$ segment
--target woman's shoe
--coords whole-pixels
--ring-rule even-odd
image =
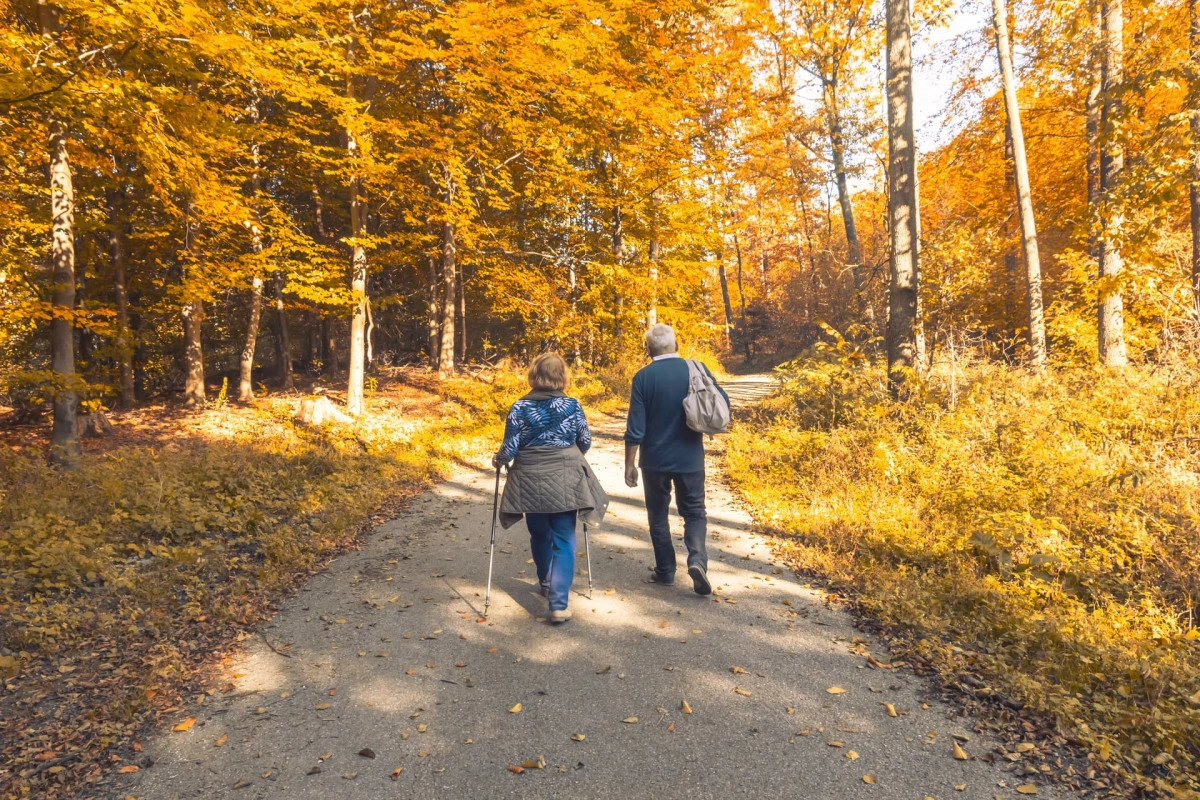
[[[544,585],[540,585],[540,594],[542,598],[548,598],[548,592],[549,594],[548,586]]]
[[[572,612],[568,609],[564,609],[562,610],[552,610],[550,613],[550,622],[556,624],[564,623],[572,618]]]

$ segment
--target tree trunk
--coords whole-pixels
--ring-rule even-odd
[[[120,390],[119,401],[122,408],[128,410],[136,405],[133,362],[133,347],[129,315],[129,303],[127,290],[125,224],[123,218],[124,187],[109,189],[106,194],[108,217],[110,257],[113,271],[117,311],[115,347],[120,377]]]
[[[79,463],[79,449],[76,420],[79,399],[77,394],[74,343],[75,275],[74,219],[75,199],[71,167],[68,156],[66,127],[63,121],[52,117],[49,128],[50,178],[52,229],[49,278],[52,288],[52,316],[50,324],[51,366],[56,382],[53,403],[53,423],[50,458],[54,463],[71,469]],[[44,37],[57,37],[59,30],[59,8],[39,0],[38,8],[41,31]]]
[[[1189,0],[1190,16],[1191,105],[1190,118],[1190,162],[1191,169],[1189,193],[1190,199],[1190,223],[1192,247],[1191,252],[1191,275],[1193,291],[1193,300],[1197,316],[1200,317],[1200,0]]]
[[[993,19],[996,35],[998,59],[1000,63],[1017,195],[1026,272],[1026,301],[1028,316],[1028,333],[1031,363],[1038,372],[1044,371],[1047,356],[1042,295],[1040,262],[1023,133],[1020,118],[1015,75],[1013,68],[1007,25],[1007,15],[1003,0],[993,0]]]
[[[900,395],[906,372],[918,368],[917,338],[918,244],[919,239],[917,210],[916,162],[912,101],[911,0],[886,0],[887,107],[889,142],[888,175],[888,196],[891,260],[887,330],[888,380],[893,394]]]
[[[1085,100],[1085,132],[1087,149],[1086,166],[1088,217],[1087,239],[1089,256],[1094,262],[1099,260],[1099,240],[1098,231],[1100,187],[1100,101],[1102,86],[1102,21],[1100,0],[1092,0],[1092,21],[1091,30],[1093,42],[1089,53],[1091,81]]]
[[[1100,191],[1101,230],[1099,244],[1099,277],[1098,338],[1100,361],[1108,367],[1121,367],[1128,363],[1124,337],[1123,300],[1119,282],[1123,267],[1123,260],[1117,240],[1124,222],[1117,195],[1117,188],[1123,173],[1124,149],[1118,128],[1123,109],[1120,93],[1123,76],[1123,13],[1122,0],[1103,0],[1102,7],[1103,56],[1102,61]]]
[[[847,255],[848,264],[856,278],[856,291],[861,292],[862,278],[858,277],[862,266],[861,246],[858,238],[845,165],[845,146],[838,92],[838,79],[835,77],[823,80],[823,98],[829,130],[832,156],[835,178],[848,248]]]
[[[659,273],[658,265],[661,260],[661,243],[656,239],[651,239],[649,246],[650,265],[649,270],[650,292],[650,300],[647,315],[647,328],[652,327],[658,323],[657,307],[658,303],[657,288]]]
[[[53,463],[67,467],[75,467],[80,457],[76,423],[79,399],[77,394],[74,346],[75,274],[74,223],[75,201],[71,168],[69,161],[65,126],[57,120],[52,120],[49,141],[51,157],[50,172],[52,224],[51,271],[53,316],[50,323],[51,365],[57,381],[53,403],[53,423],[51,457]]]
[[[357,134],[352,123],[346,127],[347,152],[353,171],[350,181],[350,217],[352,257],[351,270],[351,285],[353,304],[350,326],[350,337],[347,398],[347,412],[352,416],[358,416],[363,412],[366,348],[367,301],[366,288],[367,254],[362,239],[366,234],[366,210],[361,175],[358,170],[360,155]],[[347,77],[346,87],[348,100],[353,104],[356,98],[353,75]],[[352,35],[349,46],[349,61],[355,62],[356,40]],[[372,98],[374,83],[369,83],[362,100],[369,104]]]
[[[428,352],[430,366],[435,368],[439,366],[440,341],[439,318],[439,298],[438,294],[439,282],[437,267],[437,259],[431,253],[428,258],[428,269],[426,294]]]
[[[243,403],[250,402],[253,398],[252,375],[261,317],[264,281],[257,271],[252,278],[252,289],[250,311],[245,343],[242,351],[240,360],[238,400]],[[260,159],[260,145],[256,142],[251,145],[252,173],[252,250],[256,257],[263,250],[261,224],[261,216],[258,212],[259,195],[261,190]],[[252,118],[257,122],[259,114],[256,99],[251,107]]]
[[[185,339],[185,407],[193,408],[205,406],[206,396],[202,341],[202,326],[204,315],[203,301],[193,300],[184,305],[182,311]]]
[[[457,279],[455,231],[452,221],[447,220],[443,223],[442,242],[442,275],[443,279],[441,325],[441,340],[439,348],[439,360],[438,364],[439,374],[443,377],[450,377],[455,371],[455,352],[456,348],[455,333],[455,302],[457,291]]]
[[[724,261],[724,252],[722,252],[718,260],[718,277],[723,301],[725,333],[727,343],[732,344],[733,314],[727,276],[727,272]]]
[[[458,333],[460,344],[458,363],[465,364],[467,355],[467,335],[466,312],[465,281],[465,275],[463,267],[461,263],[457,264],[458,311]]]
[[[340,370],[337,351],[336,331],[333,330],[328,317],[322,317],[323,375],[328,370],[328,375],[337,375]]]
[[[273,281],[274,297],[278,330],[279,376],[282,381],[281,387],[285,391],[291,391],[295,389],[295,383],[292,366],[290,331],[287,319],[283,293],[284,281],[282,273],[275,273]]]
[[[614,329],[615,351],[618,353],[622,352],[623,326],[624,296],[621,290],[624,280],[621,268],[624,262],[623,219],[621,206],[616,206],[613,210],[612,251],[614,257],[616,285],[614,309]]]

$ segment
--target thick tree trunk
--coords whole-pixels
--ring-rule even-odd
[[[52,227],[49,280],[52,286],[52,316],[50,324],[51,366],[56,382],[53,403],[53,423],[50,458],[53,463],[70,468],[78,465],[79,449],[76,419],[79,400],[76,385],[74,340],[75,276],[74,218],[75,200],[71,168],[68,155],[66,125],[60,120],[51,118],[49,131],[50,177]],[[60,28],[58,7],[39,0],[38,8],[41,31],[44,37],[56,37]]]
[[[1123,298],[1119,283],[1123,267],[1123,258],[1117,241],[1124,222],[1117,195],[1117,188],[1123,173],[1124,149],[1118,128],[1124,110],[1120,94],[1123,77],[1123,13],[1122,0],[1102,0],[1102,58],[1100,198],[1101,230],[1099,244],[1099,272],[1098,337],[1100,361],[1108,367],[1121,367],[1128,363],[1124,335]]]
[[[121,407],[128,410],[137,405],[134,381],[133,356],[134,350],[130,325],[126,270],[127,256],[123,210],[124,188],[113,188],[106,193],[108,217],[110,259],[113,271],[117,310],[115,347],[120,379],[120,391],[119,400]]]
[[[284,279],[281,273],[276,273],[273,280],[274,300],[278,333],[279,377],[281,381],[281,388],[286,391],[291,391],[295,389],[295,382],[292,367],[292,353],[289,328],[284,300]]]
[[[193,300],[184,305],[182,312],[185,340],[185,406],[191,408],[205,406],[206,396],[202,341],[202,326],[204,315],[203,301]]]
[[[1190,197],[1191,261],[1191,274],[1193,293],[1193,300],[1197,316],[1200,317],[1200,0],[1190,0],[1190,59],[1191,63],[1190,160],[1191,169],[1189,193]]]
[[[894,394],[900,395],[906,371],[918,368],[917,326],[918,252],[919,233],[918,222],[916,160],[912,101],[911,0],[886,0],[887,102],[889,145],[888,172],[888,198],[891,256],[891,270],[889,292],[889,312],[886,336],[889,384]]]
[[[1020,117],[1015,76],[1012,61],[1007,25],[1007,15],[1003,0],[993,0],[993,21],[996,35],[998,59],[1000,64],[1011,148],[1013,169],[1016,186],[1026,272],[1026,302],[1028,317],[1028,331],[1031,363],[1039,372],[1044,370],[1047,357],[1043,308],[1040,261],[1023,132]]]
[[[439,348],[438,372],[443,377],[450,377],[455,371],[456,342],[455,337],[455,312],[457,289],[457,273],[455,231],[453,223],[447,219],[443,224],[442,237],[442,274],[443,280],[441,322],[441,340]]]
[[[61,122],[51,121],[50,144],[51,161],[50,171],[52,227],[51,270],[53,316],[50,325],[51,364],[57,383],[53,404],[53,423],[51,455],[52,462],[69,468],[78,464],[79,452],[76,420],[79,399],[77,394],[74,346],[75,274],[74,223],[75,197],[67,147],[67,133]]]

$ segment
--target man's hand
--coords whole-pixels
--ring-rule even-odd
[[[498,469],[503,465],[507,464],[507,460],[501,458],[500,454],[497,453],[492,460],[492,466]]]
[[[638,486],[638,470],[636,466],[627,466],[625,472],[625,481],[627,486],[631,488]]]

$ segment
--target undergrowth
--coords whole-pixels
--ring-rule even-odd
[[[517,375],[499,372],[486,381],[461,378],[368,399],[372,411],[358,424],[315,429],[291,422],[296,400],[262,401],[255,408],[213,409],[180,421],[179,436],[161,445],[129,444],[86,454],[78,471],[64,472],[47,465],[41,454],[0,449],[0,770],[0,797],[66,797],[101,779],[122,760],[112,752],[125,746],[149,716],[173,711],[196,670],[270,612],[274,601],[352,541],[386,503],[409,496],[445,472],[454,461],[477,459],[499,441],[505,409],[526,388]]]
[[[1082,743],[1098,759],[1152,792],[1185,796],[1200,786],[1200,638],[1194,613],[1200,600],[1200,452],[1200,380],[1194,370],[1131,368],[1123,372],[1061,367],[1042,377],[984,364],[927,381],[906,404],[888,398],[881,367],[842,341],[779,368],[784,389],[748,417],[728,439],[729,472],[764,526],[781,534],[790,563],[852,593],[862,608],[896,634],[898,642],[951,676],[966,671],[984,678],[988,692],[1052,716],[1065,736]]]

